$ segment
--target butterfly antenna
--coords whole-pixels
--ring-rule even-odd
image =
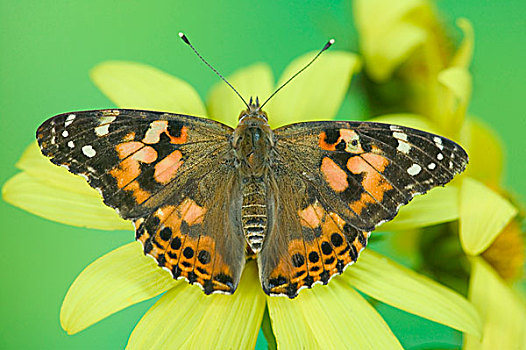
[[[245,100],[240,94],[223,76],[210,64],[204,59],[190,42],[189,40],[184,33],[180,32],[179,33],[180,38],[184,41],[205,64],[212,70],[237,94],[247,107],[248,108],[250,108],[246,101]]]
[[[275,95],[290,82],[296,77],[310,66],[320,55],[335,43],[335,39],[330,39],[325,45],[315,56],[312,60],[290,78],[271,94],[260,107],[260,109]]]

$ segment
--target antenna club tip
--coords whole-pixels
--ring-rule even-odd
[[[179,32],[178,34],[181,39],[187,44],[189,45],[190,43],[188,39],[184,33],[183,32]]]
[[[335,43],[335,39],[331,38],[325,45],[321,51],[325,51],[326,50],[330,47]]]

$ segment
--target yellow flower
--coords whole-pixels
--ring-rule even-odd
[[[370,250],[364,251],[357,264],[325,286],[317,286],[301,292],[296,299],[266,296],[262,291],[258,278],[256,264],[252,261],[247,264],[235,295],[204,295],[200,289],[183,281],[175,281],[151,259],[143,255],[139,242],[133,242],[111,252],[92,263],[78,276],[66,295],[60,314],[62,327],[69,333],[73,334],[126,307],[164,293],[138,323],[130,337],[127,349],[156,348],[253,348],[262,322],[266,334],[281,348],[346,348],[350,344],[357,348],[393,349],[402,347],[381,316],[356,289],[382,302],[473,335],[480,336],[480,319],[473,307],[465,298],[433,281],[393,262]],[[130,223],[119,218],[115,212],[103,205],[100,196],[81,179],[51,164],[39,152],[36,145],[31,145],[16,166],[23,171],[7,181],[3,189],[4,200],[38,215],[67,224],[107,230],[133,228]],[[359,60],[352,54],[334,51],[325,54],[308,70],[269,103],[267,111],[274,125],[300,120],[329,119],[334,117],[347,90],[352,74],[359,69]],[[186,83],[154,68],[135,63],[109,62],[96,67],[92,73],[93,80],[119,107],[151,109],[206,116],[205,107],[194,90]],[[267,64],[257,64],[235,73],[230,80],[244,96],[268,96],[273,88],[273,78]],[[222,83],[212,89],[207,105],[209,115],[232,125],[243,106],[235,95]],[[426,219],[411,218],[411,211],[421,212],[426,205],[426,200],[415,200],[402,218],[405,226],[421,225],[438,220],[433,214]],[[313,55],[309,54],[292,62],[283,75],[281,82]]]
[[[467,334],[464,340],[464,349],[468,350],[483,349],[523,349],[526,342],[526,308],[523,301],[520,298],[497,274],[481,257],[471,257],[471,266],[472,270],[471,274],[469,298],[477,308],[481,314],[484,324],[482,339]]]
[[[493,267],[504,280],[509,281],[514,281],[521,277],[524,271],[525,251],[525,244],[523,235],[518,220],[512,220],[501,232],[487,249],[482,253],[482,257]]]
[[[473,50],[473,29],[467,20],[456,21],[464,35],[464,39],[456,51],[447,37],[431,1],[423,0],[354,0],[354,12],[367,72],[373,82],[374,96],[381,96],[379,101],[387,101],[391,98],[390,110],[417,113],[427,118],[418,122],[430,124],[441,133],[458,140],[468,151],[470,163],[466,172],[456,182],[458,186],[458,202],[451,204],[458,212],[458,230],[461,247],[469,258],[471,270],[469,290],[469,297],[483,318],[484,330],[481,340],[469,335],[465,337],[465,347],[469,349],[514,348],[526,344],[526,308],[507,283],[501,279],[487,262],[493,263],[497,271],[520,271],[524,262],[524,236],[514,219],[519,211],[501,193],[502,151],[500,143],[492,130],[476,119],[465,115],[471,95],[471,75],[468,70]],[[394,116],[388,120],[393,122],[400,117]],[[403,92],[393,97],[395,90]]]
[[[470,23],[464,19],[457,21],[464,34],[464,39],[459,49],[453,52],[453,47],[437,17],[432,1],[424,0],[402,0],[398,1],[378,0],[353,0],[353,12],[360,37],[361,50],[364,56],[365,68],[376,89],[376,96],[380,98],[374,101],[375,105],[395,104],[405,112],[412,112],[428,117],[447,135],[454,137],[462,123],[471,93],[471,76],[468,70],[472,55],[473,39],[473,31]],[[393,106],[383,106],[392,110]]]

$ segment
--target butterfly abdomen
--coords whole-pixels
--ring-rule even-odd
[[[263,180],[255,179],[249,179],[242,187],[242,193],[243,197],[241,213],[243,229],[247,242],[254,253],[259,252],[262,246],[265,235],[268,220],[267,219],[266,190],[266,186]]]

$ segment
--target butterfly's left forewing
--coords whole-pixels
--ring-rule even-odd
[[[136,239],[143,243],[145,253],[154,257],[160,266],[170,271],[174,278],[184,278],[193,283],[199,283],[206,293],[219,292],[232,293],[237,286],[244,264],[245,244],[239,223],[240,203],[236,196],[238,187],[229,139],[232,129],[222,124],[209,120],[189,116],[158,112],[127,110],[97,110],[62,114],[51,118],[41,125],[37,131],[37,138],[43,154],[50,158],[53,163],[67,168],[70,172],[84,176],[92,187],[100,191],[106,204],[116,209],[123,218],[133,220],[136,228]]]
[[[434,187],[444,185],[465,169],[468,159],[466,152],[456,143],[446,138],[419,130],[395,125],[367,122],[334,122],[297,123],[275,130],[277,141],[276,150],[281,160],[288,160],[282,164],[303,176],[306,181],[316,184],[321,196],[331,203],[335,210],[356,228],[366,231],[371,231],[381,223],[393,219],[401,205],[407,204],[416,194],[422,194]]]

